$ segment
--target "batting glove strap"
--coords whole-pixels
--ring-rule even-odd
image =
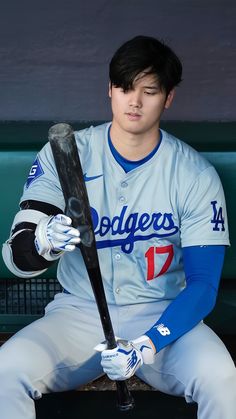
[[[35,245],[37,252],[47,260],[55,260],[59,258],[64,251],[74,251],[76,244],[80,243],[79,231],[71,226],[72,220],[68,217],[63,214],[59,214],[55,216],[48,216],[42,217],[37,226],[35,233]]]
[[[130,344],[141,354],[142,358],[144,364],[153,364],[155,360],[155,355],[156,351],[154,346],[152,342],[148,336],[144,335],[142,335],[142,336],[134,340],[130,341]]]

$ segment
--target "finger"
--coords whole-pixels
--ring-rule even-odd
[[[97,344],[94,348],[94,350],[98,352],[102,352],[107,349],[107,343],[105,342],[106,343],[101,343]]]
[[[57,233],[62,233],[66,235],[69,235],[75,237],[79,237],[80,235],[80,231],[75,228],[63,225],[64,224],[55,223],[54,227],[53,225],[53,230]]]
[[[112,349],[105,349],[102,353],[102,357],[105,358],[111,358],[115,356],[115,357],[117,356],[117,352],[119,348],[118,346]]]
[[[102,351],[107,350],[107,343],[108,342],[104,341],[100,343],[95,346],[94,349],[95,350],[98,352],[104,352]],[[115,336],[115,339],[118,344],[119,341],[123,341],[123,339],[119,337]]]
[[[63,214],[58,214],[54,217],[54,221],[59,222],[59,223],[64,225],[68,225],[68,226],[72,224],[72,219],[69,217]]]
[[[75,248],[76,246],[71,244],[67,245],[69,244],[65,245],[64,250],[69,252],[75,250]]]
[[[70,252],[71,251],[75,250],[76,245],[71,244],[59,243],[57,244],[55,244],[54,247],[55,250],[61,250]]]
[[[57,234],[49,236],[49,240],[53,243],[52,244],[61,246],[72,245],[76,245],[80,243],[81,241],[80,237],[68,237],[68,235],[61,234],[57,233]]]

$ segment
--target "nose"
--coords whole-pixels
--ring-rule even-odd
[[[129,101],[129,106],[132,107],[137,108],[141,108],[142,106],[142,101],[141,92],[140,92],[137,90],[133,90],[128,94],[130,94]]]

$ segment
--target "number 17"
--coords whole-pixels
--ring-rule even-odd
[[[156,247],[150,247],[145,254],[145,256],[147,259],[147,281],[153,280],[153,279],[158,277],[165,273],[168,269],[173,259],[174,253],[173,249],[173,245],[166,245],[168,246]],[[155,254],[167,254],[167,257],[158,274],[155,275]]]

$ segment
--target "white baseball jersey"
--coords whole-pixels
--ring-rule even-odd
[[[96,127],[92,127],[75,132],[76,140],[81,161],[90,203],[101,270],[108,303],[122,305],[174,299],[185,286],[185,279],[182,258],[182,247],[200,245],[229,245],[226,208],[224,194],[219,177],[212,165],[188,145],[162,130],[162,141],[155,155],[142,165],[127,173],[122,169],[113,156],[108,143],[108,132],[110,122]],[[26,183],[21,201],[32,199],[50,203],[64,211],[65,205],[49,142],[39,153],[32,167]],[[72,252],[67,252],[61,257],[58,267],[58,278],[63,287],[72,293],[88,300],[94,299],[93,293],[79,248]]]

